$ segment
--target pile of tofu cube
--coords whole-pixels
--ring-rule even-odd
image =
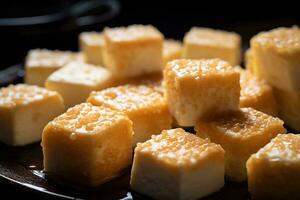
[[[152,25],[131,25],[127,27],[106,28],[101,32],[84,32],[79,35],[80,52],[39,49],[30,50],[26,58],[25,69],[25,84],[11,85],[0,90],[0,140],[8,145],[19,146],[41,141],[44,158],[44,170],[49,175],[74,184],[95,187],[107,182],[121,175],[131,167],[130,185],[132,190],[156,199],[170,199],[187,200],[198,199],[219,191],[224,185],[225,176],[229,181],[240,182],[248,180],[248,188],[253,199],[300,199],[300,136],[286,131],[284,122],[296,132],[300,129],[300,29],[296,26],[289,28],[279,28],[257,34],[250,40],[250,48],[245,54],[245,69],[241,67],[241,38],[237,33],[198,27],[193,27],[185,35],[182,42],[164,38],[163,34]],[[194,127],[195,133],[185,131],[185,127]]]

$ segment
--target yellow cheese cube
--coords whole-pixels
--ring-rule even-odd
[[[229,32],[207,28],[194,27],[185,35],[184,39],[183,54],[183,58],[197,59],[210,58],[219,58],[227,61],[233,65],[239,65],[241,61],[241,37],[237,34],[233,32]]]
[[[169,62],[164,70],[164,77],[165,97],[168,103],[170,111],[177,121],[180,126],[194,126],[200,117],[201,118],[217,115],[234,110],[238,110],[239,106],[240,89],[239,78],[239,72],[226,62],[219,59],[204,59],[200,60],[180,59]]]
[[[77,62],[72,62],[63,67],[52,74],[47,78],[45,85],[47,89],[52,90],[59,92],[62,96],[64,100],[65,104],[67,108],[71,107],[82,102],[85,102],[90,93],[95,90],[100,90],[111,86],[114,84],[114,80],[110,72],[105,68],[100,67],[88,64]]]
[[[224,186],[224,151],[221,146],[211,143],[196,136],[186,132],[182,129],[163,130],[162,134],[153,136],[152,138],[144,143],[139,143],[135,149],[133,165],[131,175],[131,180],[130,184],[132,189],[143,194],[145,194],[157,199],[187,200],[198,199],[217,191]]]
[[[262,148],[255,154],[252,155],[247,162],[248,184],[249,190],[251,195],[251,199],[269,199],[284,200],[282,199],[296,200],[300,199],[299,190],[300,192],[300,136],[293,134],[281,134],[276,137],[268,144]]]
[[[182,43],[179,41],[174,40],[170,39],[166,39],[163,44],[163,66],[165,66],[169,61],[181,58],[182,50]]]
[[[61,51],[55,50],[55,51],[44,49],[33,49],[35,50],[30,50],[26,58],[25,69],[25,82],[26,84],[37,85],[43,87],[46,80],[48,76],[66,64],[72,61],[77,61],[84,62],[84,57],[81,53],[77,53],[66,51]]]
[[[273,116],[277,116],[277,104],[274,96],[273,93],[272,87],[267,84],[264,80],[261,80],[257,78],[251,73],[239,67],[240,73],[241,97],[240,98],[240,107],[251,107],[255,109],[265,113]]]
[[[142,142],[150,138],[154,134],[159,134],[162,130],[170,128],[172,122],[172,118],[167,105],[161,93],[157,92],[152,88],[148,86],[144,85],[126,85],[122,86],[109,88],[98,92],[93,92],[88,99],[88,102],[99,106],[104,105],[123,112],[132,120],[133,124],[134,135],[133,140],[133,145],[135,146],[137,142]]]
[[[25,145],[41,140],[43,128],[46,124],[65,110],[62,97],[56,92],[52,92],[40,87],[22,84],[12,85],[0,90],[0,141],[12,146]]]
[[[300,64],[300,30],[297,26],[290,28],[279,28],[266,32],[262,32],[255,36],[251,40],[251,50],[253,54],[255,61],[255,66],[257,69],[259,77],[266,79],[271,86],[284,90],[300,90],[300,78],[299,80],[300,70],[299,68]]]
[[[211,141],[221,145],[226,152],[225,157],[225,174],[230,179],[238,182],[246,180],[247,176],[246,167],[246,162],[251,154],[255,153],[262,147],[278,134],[287,132],[286,131],[283,126],[283,121],[278,118],[272,117],[268,115],[250,108],[242,108],[241,111],[225,116],[210,120],[204,121],[199,121],[195,128],[198,136],[205,138],[209,138]]]
[[[96,65],[103,66],[103,55],[102,57],[104,46],[104,38],[102,33],[98,32],[84,32],[79,35],[79,41],[80,47],[84,54],[86,59],[86,62],[92,64]]]
[[[47,174],[57,179],[61,179],[64,181],[76,183],[80,185],[92,186],[96,186],[106,182],[121,174],[123,170],[127,168],[131,163],[132,155],[132,122],[124,114],[106,107],[101,107],[93,106],[88,103],[83,103],[71,108],[65,113],[57,117],[46,126],[43,132],[42,144],[44,159],[44,169]]]
[[[274,89],[275,96],[278,104],[279,113],[279,117],[283,120],[284,120],[286,125],[287,125],[294,130],[299,131],[300,131],[300,91],[288,91],[276,89]]]
[[[162,62],[163,36],[157,29],[152,26],[148,25],[132,25],[127,27],[111,28],[105,28],[104,33],[105,44],[104,53],[104,60],[105,66],[109,68],[112,72],[114,76],[119,77],[131,77],[140,75],[148,73],[152,73],[162,71]]]

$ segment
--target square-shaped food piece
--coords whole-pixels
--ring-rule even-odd
[[[246,180],[247,176],[246,167],[246,162],[251,154],[255,153],[262,147],[278,134],[287,132],[283,126],[283,121],[278,118],[273,117],[251,108],[241,108],[240,111],[221,117],[204,121],[199,121],[195,128],[197,135],[203,138],[208,138],[213,142],[221,145],[226,152],[225,157],[225,173],[227,177],[233,181],[240,182]]]
[[[35,50],[30,50],[26,58],[25,67],[25,82],[26,84],[37,85],[43,87],[47,77],[55,71],[59,69],[66,64],[73,61],[77,61],[84,62],[84,58],[83,54],[74,52],[54,50],[40,49],[33,49]]]
[[[165,130],[159,135],[155,135],[149,140],[143,143],[139,143],[135,149],[133,165],[131,175],[131,180],[130,184],[132,189],[143,194],[150,196],[156,199],[191,200],[198,199],[217,191],[224,186],[224,151],[221,146],[215,144],[186,132],[182,129],[177,129]]]
[[[0,141],[1,141],[9,145],[17,146],[21,146],[40,141],[42,136],[42,132],[45,125],[55,117],[65,111],[62,97],[56,92],[52,91],[36,86],[21,84],[13,85],[0,89]]]
[[[44,159],[44,168],[46,173],[54,178],[81,185],[92,186],[96,186],[106,182],[121,174],[123,170],[127,168],[131,163],[132,155],[132,123],[126,115],[110,108],[94,106],[88,103],[82,103],[67,110],[67,112],[57,117],[46,126],[43,132],[42,144]]]
[[[182,50],[182,43],[179,41],[174,40],[170,39],[165,39],[163,45],[163,67],[165,67],[165,66],[169,61],[181,58]]]
[[[114,76],[119,77],[131,77],[140,75],[148,73],[152,73],[162,71],[162,57],[163,41],[164,37],[155,27],[148,25],[132,25],[127,27],[109,28],[105,28],[104,31],[105,46],[104,53],[104,62],[105,66],[109,68],[112,72]]]
[[[300,131],[300,91],[290,91],[286,90],[274,89],[274,93],[278,104],[279,116],[283,121],[284,119],[285,124],[291,128],[296,131]]]
[[[272,87],[265,82],[264,80],[260,79],[259,79],[250,72],[245,70],[241,68],[238,68],[240,72],[240,80],[241,90],[240,103],[240,107],[251,107],[255,109],[265,113],[273,116],[277,116],[277,104],[274,96]]]
[[[83,52],[84,56],[85,54],[86,62],[88,63],[96,65],[103,66],[103,56],[104,42],[104,38],[102,33],[98,32],[84,32],[79,35],[79,40],[80,48]]]
[[[184,36],[183,58],[195,59],[212,58],[219,58],[227,61],[233,65],[239,65],[241,61],[241,37],[237,34],[233,32],[229,32],[207,28],[194,27]]]
[[[252,155],[247,162],[248,183],[248,187],[251,195],[251,199],[271,199],[282,200],[286,199],[293,200],[299,200],[300,198],[300,135],[290,134],[280,134],[269,143],[258,151],[257,153]]]
[[[87,101],[94,105],[101,106],[101,105],[110,107],[117,110],[124,112],[132,120],[134,133],[133,140],[133,147],[139,142],[143,142],[151,138],[151,135],[155,134],[159,134],[162,130],[171,128],[172,118],[167,105],[161,93],[160,93],[153,88],[149,86],[143,85],[124,85],[122,86],[109,88],[98,92],[92,92]]]
[[[252,51],[255,63],[255,66],[258,77],[265,79],[274,87],[284,90],[300,90],[300,81],[299,77],[300,71],[300,29],[295,26],[290,28],[279,28],[266,32],[262,32],[258,34],[251,39],[251,51]]]
[[[47,89],[53,90],[59,92],[62,96],[64,100],[66,107],[68,108],[80,103],[85,102],[90,93],[95,90],[101,90],[110,87],[114,84],[114,79],[112,76],[110,71],[104,68],[97,66],[84,63],[76,62],[72,62],[63,67],[52,74],[47,78],[45,85]]]
[[[224,112],[234,111],[239,109],[240,87],[239,79],[241,74],[227,62],[219,59],[204,59],[198,60],[180,59],[168,62],[168,63],[164,70],[164,77],[165,97],[169,106],[170,111],[177,121],[180,126],[194,126],[199,119],[201,118],[218,115]]]

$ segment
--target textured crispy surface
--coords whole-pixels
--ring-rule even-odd
[[[288,54],[300,53],[300,29],[296,26],[294,26],[290,28],[283,27],[277,28],[267,32],[261,32],[251,39],[251,45],[255,46],[256,45],[260,46],[264,48],[270,48],[275,50],[279,53]]]
[[[280,161],[299,162],[300,158],[300,137],[299,135],[291,134],[281,134],[271,140],[271,142],[264,147],[262,148],[255,154],[253,156],[258,159],[260,158],[265,159],[267,159],[272,162]]]
[[[77,134],[94,134],[98,132],[103,129],[107,129],[119,121],[126,119],[129,119],[125,115],[115,110],[111,109],[107,107],[102,107],[94,106],[89,103],[82,103],[71,108],[67,110],[67,112],[57,117],[52,121],[50,122],[50,126],[60,129],[65,129],[69,131],[75,138]]]
[[[145,108],[152,107],[156,105],[165,105],[164,99],[163,99],[161,94],[150,87],[145,85],[124,85],[122,86],[114,87],[110,88],[97,92],[92,92],[89,98],[88,97],[88,102],[90,102],[94,105],[107,105],[115,109],[128,112],[134,111]]]
[[[53,67],[58,68],[72,61],[83,61],[84,59],[82,54],[68,51],[51,50],[43,49],[33,49],[35,50],[30,50],[26,58],[26,68],[43,67]]]
[[[176,74],[177,78],[192,77],[195,79],[199,79],[201,78],[205,79],[206,76],[222,75],[224,76],[228,74],[232,74],[237,73],[229,63],[225,61],[223,61],[219,59],[203,59],[199,60],[187,59],[177,59],[179,60],[170,61],[167,65],[167,72],[171,71]]]
[[[134,151],[144,154],[148,154],[163,162],[165,162],[171,165],[186,167],[189,166],[198,165],[202,161],[208,159],[216,159],[224,157],[224,151],[220,146],[203,139],[199,138],[196,136],[186,132],[182,129],[178,129],[164,130],[160,135],[151,136],[153,137],[151,139],[143,143],[139,143]]]
[[[48,90],[37,86],[22,84],[18,84],[16,85],[9,85],[8,87],[2,88],[1,87],[0,94],[0,107],[11,107],[21,105],[25,105],[33,102],[42,100],[51,96],[59,96],[57,92],[51,91]]]
[[[49,76],[47,81],[54,82],[60,82],[65,83],[78,84],[92,86],[96,86],[101,83],[102,84],[106,82],[112,82],[113,78],[112,79],[112,75],[109,70],[106,69],[101,67],[79,62],[73,62],[68,64],[64,67],[55,72]]]
[[[184,40],[185,43],[191,43],[203,45],[212,46],[222,46],[226,47],[233,48],[240,44],[240,40],[241,40],[239,35],[233,32],[229,32],[207,28],[194,27],[185,35]]]
[[[105,27],[104,33],[106,38],[113,42],[122,42],[141,41],[157,39],[160,40],[164,37],[163,36],[156,28],[150,25],[131,25],[127,27],[106,28]]]

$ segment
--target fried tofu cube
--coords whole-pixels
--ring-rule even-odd
[[[131,180],[130,184],[132,189],[138,192],[152,197],[156,199],[191,200],[201,198],[219,190],[224,186],[224,151],[221,146],[211,143],[207,140],[204,140],[179,128],[179,129],[164,130],[160,135],[155,135],[149,140],[143,143],[139,143],[135,149],[133,165],[131,173]]]
[[[296,200],[300,199],[299,189],[300,191],[300,136],[293,134],[280,134],[273,139],[267,145],[260,149],[257,153],[252,155],[247,162],[248,184],[249,191],[251,195],[251,199],[269,199],[284,200],[282,199]]]
[[[277,104],[274,96],[272,87],[267,84],[264,80],[259,79],[256,77],[251,73],[241,68],[239,68],[240,72],[240,82],[241,90],[240,103],[240,107],[251,107],[255,109],[265,113],[273,116],[277,116]]]
[[[240,88],[239,79],[240,73],[227,62],[217,59],[204,59],[200,60],[182,59],[169,62],[164,70],[164,77],[165,97],[169,107],[170,111],[177,121],[180,126],[194,126],[199,119],[220,114],[224,112],[234,111],[239,109]]]
[[[64,100],[66,107],[68,108],[80,103],[85,102],[91,92],[95,90],[101,90],[114,85],[114,79],[110,71],[105,68],[100,67],[84,63],[76,62],[72,62],[63,67],[52,74],[47,78],[45,85],[47,89],[52,90],[59,92],[62,96]]]
[[[98,32],[84,32],[79,35],[79,40],[80,48],[85,56],[86,60],[87,63],[96,65],[103,66],[103,56],[104,42],[104,38],[102,33]]]
[[[57,92],[51,91],[36,86],[21,84],[13,85],[0,89],[0,141],[13,146],[21,146],[40,141],[42,136],[42,132],[45,125],[55,117],[61,114],[65,109],[62,97]]]
[[[182,43],[179,41],[174,40],[170,39],[166,39],[163,44],[163,68],[169,61],[181,58],[182,50]]]
[[[225,155],[225,174],[230,180],[238,182],[245,181],[247,177],[246,162],[251,155],[256,152],[278,134],[287,132],[283,126],[283,121],[278,118],[273,117],[251,108],[242,108],[239,112],[234,113],[221,117],[205,121],[199,121],[195,128],[197,135],[203,138],[208,138],[213,142],[221,145],[226,152]]]
[[[255,61],[255,66],[257,69],[259,77],[265,79],[272,86],[282,90],[288,90],[292,91],[296,90],[300,90],[300,81],[299,77],[300,71],[299,67],[300,65],[300,29],[295,26],[290,28],[279,28],[266,32],[262,32],[258,34],[251,39],[251,50],[253,54]]]
[[[84,62],[84,58],[83,54],[74,52],[54,50],[40,49],[33,49],[35,50],[30,50],[26,58],[25,67],[25,83],[28,84],[44,87],[44,83],[49,75],[51,74],[62,67],[66,64],[71,62],[74,61]]]
[[[107,106],[120,111],[124,112],[132,120],[133,124],[134,135],[133,140],[133,147],[139,142],[143,142],[150,138],[154,134],[159,134],[162,130],[171,128],[172,118],[167,105],[161,93],[155,91],[152,87],[144,85],[124,85],[122,86],[114,87],[110,88],[97,92],[92,92],[90,96],[87,101],[94,105],[101,106]]]
[[[47,174],[55,179],[59,179],[68,182],[86,186],[97,186],[106,182],[121,174],[131,164],[132,156],[132,123],[126,115],[115,110],[105,107],[100,107],[94,106],[88,103],[82,103],[67,110],[67,112],[57,117],[46,126],[43,132],[42,144],[44,159],[44,169]]]
[[[296,131],[300,131],[300,111],[299,113],[300,107],[300,91],[287,91],[278,89],[274,89],[275,96],[278,104],[279,113],[279,117],[283,120],[284,120],[285,124],[291,128]]]
[[[239,65],[241,61],[241,37],[237,34],[233,32],[229,32],[207,28],[193,27],[184,37],[183,54],[183,58],[195,59],[212,58],[219,58],[229,62],[232,65]]]
[[[109,28],[105,28],[104,31],[105,46],[104,51],[104,60],[105,66],[109,68],[112,72],[114,76],[121,78],[132,77],[149,73],[159,72],[162,71],[162,57],[163,41],[164,37],[157,29],[152,26],[148,25],[132,25],[127,27]]]

